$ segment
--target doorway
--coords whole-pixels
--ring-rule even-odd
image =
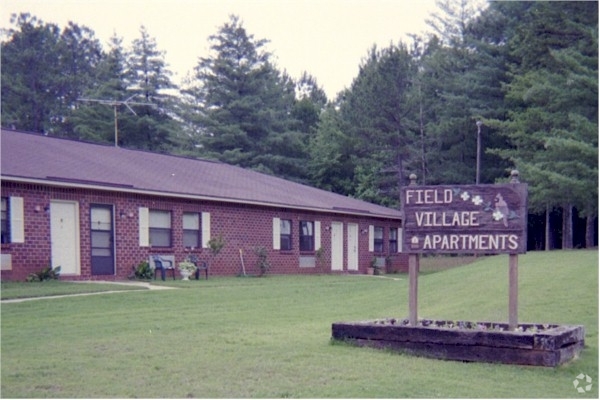
[[[331,256],[331,267],[332,271],[343,271],[343,222],[332,222],[331,227],[331,241],[332,245]]]
[[[51,222],[51,267],[54,268],[60,266],[62,275],[80,275],[79,224],[79,208],[77,202],[59,201],[51,201],[50,206]]]
[[[114,252],[114,239],[113,206],[109,205],[91,205],[90,210],[91,252],[91,271],[92,275],[114,275],[115,271]]]
[[[358,224],[352,223],[348,223],[347,244],[348,266],[348,271],[358,271]]]

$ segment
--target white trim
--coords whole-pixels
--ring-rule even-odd
[[[319,250],[321,247],[321,221],[314,221],[314,242],[315,240],[314,247],[315,251]]]
[[[273,221],[273,249],[276,250],[280,250],[281,246],[281,238],[280,236],[281,232],[281,228],[280,224],[281,222],[280,218],[274,216]]]
[[[374,227],[373,225],[369,225],[368,232],[369,238],[368,236],[369,244],[369,252],[374,252]]]
[[[9,211],[10,215],[9,217],[10,225],[10,243],[25,243],[24,224],[24,201],[22,197],[10,197]]]
[[[202,230],[202,247],[205,248],[209,248],[209,242],[211,239],[211,217],[209,212],[202,212],[201,220]]]
[[[150,246],[149,233],[149,209],[146,207],[139,207],[139,247],[146,247]]]

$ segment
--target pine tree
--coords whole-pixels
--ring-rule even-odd
[[[124,122],[123,134],[120,139],[124,146],[155,150],[168,151],[173,147],[172,137],[176,136],[179,125],[172,117],[169,111],[175,101],[174,96],[169,92],[177,88],[170,80],[171,73],[166,64],[164,51],[159,50],[155,39],[150,36],[143,25],[140,29],[140,37],[133,41],[132,48],[128,61],[127,79],[129,99],[142,104],[131,105],[136,114],[136,118],[129,118]]]
[[[95,70],[103,56],[101,46],[90,29],[71,23],[62,31],[56,24],[47,24],[28,14],[13,15],[11,22],[16,26],[8,31],[8,40],[2,43],[2,125],[19,129],[61,136],[73,136],[72,113],[78,107],[77,100],[88,86],[93,84]]]
[[[478,178],[476,174],[478,137],[481,143],[481,167],[479,183],[491,183],[504,174],[507,165],[496,156],[487,154],[484,149],[497,146],[503,141],[485,121],[503,116],[502,83],[505,78],[506,68],[501,46],[496,42],[497,38],[494,34],[492,20],[482,20],[488,11],[482,2],[463,0],[459,2],[438,2],[440,9],[429,22],[436,33],[417,47],[416,58],[419,65],[419,73],[415,83],[420,101],[422,148],[423,179],[429,184],[474,183]],[[485,23],[490,29],[480,27]]]
[[[355,148],[352,138],[347,134],[348,130],[343,128],[338,113],[332,105],[325,109],[321,115],[315,135],[310,139],[309,150],[310,158],[308,162],[310,181],[314,186],[339,194],[348,195],[354,193],[353,183],[355,167]]]
[[[101,45],[91,29],[69,22],[66,28],[62,30],[58,48],[60,52],[57,56],[60,66],[61,72],[57,77],[59,89],[57,97],[53,103],[52,112],[50,118],[51,130],[57,135],[73,137],[74,127],[72,121],[72,115],[78,104],[78,100],[86,90],[95,83],[96,71],[104,56]]]
[[[358,180],[355,195],[359,198],[387,205],[397,205],[399,198],[399,182],[403,182],[404,169],[415,161],[414,152],[416,124],[415,120],[416,104],[412,95],[412,89],[416,68],[412,58],[404,44],[398,44],[379,50],[375,46],[370,50],[349,90],[345,95],[340,107],[342,121],[348,127],[350,135],[357,140],[356,150],[357,162],[356,176]]]
[[[110,49],[98,66],[93,84],[84,92],[77,107],[72,116],[73,130],[78,138],[92,141],[118,144],[119,131],[123,126],[126,119],[131,118],[132,114],[124,105],[117,105],[116,101],[124,101],[131,95],[127,91],[126,69],[127,55],[122,44],[122,39],[115,35],[109,41]]]
[[[13,127],[18,129],[36,132],[47,132],[51,131],[50,117],[58,94],[57,78],[60,74],[60,66],[56,56],[59,52],[60,32],[59,27],[53,24],[47,24],[28,14],[12,15],[11,22],[15,27],[8,30],[8,40],[2,43],[1,52],[1,82],[2,126]]]
[[[512,149],[496,150],[497,154],[511,161],[520,170],[522,178],[530,184],[530,209],[540,212],[547,212],[553,208],[561,208],[563,216],[563,248],[572,248],[572,210],[574,206],[588,217],[588,241],[590,237],[590,222],[597,216],[598,148],[598,70],[597,3],[534,3],[523,17],[525,22],[517,28],[509,43],[514,62],[510,84],[506,86],[506,99],[509,110],[508,120],[501,124],[504,135],[511,141]]]
[[[200,134],[200,141],[205,155],[229,163],[296,180],[302,180],[306,178],[305,162],[307,158],[305,133],[295,128],[300,128],[299,121],[294,117],[295,95],[295,82],[285,73],[280,73],[270,61],[270,53],[265,50],[266,40],[255,40],[253,35],[248,34],[238,16],[230,16],[229,21],[219,28],[218,33],[209,37],[212,53],[209,57],[201,58],[196,68],[196,87],[189,91],[194,97],[194,102],[198,105],[197,111],[193,111]]]

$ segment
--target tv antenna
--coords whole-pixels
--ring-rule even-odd
[[[114,136],[115,140],[115,147],[118,147],[118,115],[117,108],[122,105],[125,105],[133,114],[137,116],[137,113],[129,105],[134,105],[157,106],[151,103],[133,102],[130,100],[139,95],[135,94],[125,100],[121,101],[115,100],[94,99],[82,98],[78,98],[77,101],[88,102],[93,102],[102,104],[112,106],[114,110],[114,124],[115,132]]]

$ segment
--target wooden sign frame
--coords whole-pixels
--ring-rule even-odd
[[[483,185],[408,186],[402,189],[404,216],[403,250],[408,253],[431,254],[522,254],[526,252],[527,244],[527,185],[519,183]]]
[[[404,211],[402,247],[409,255],[409,324],[415,327],[418,323],[418,281],[420,254],[441,254],[445,253],[458,254],[509,254],[509,280],[508,323],[509,329],[514,330],[518,325],[518,254],[526,253],[527,243],[527,185],[519,183],[517,170],[513,170],[509,184],[481,185],[416,186],[416,175],[412,174],[410,185],[401,190]]]

